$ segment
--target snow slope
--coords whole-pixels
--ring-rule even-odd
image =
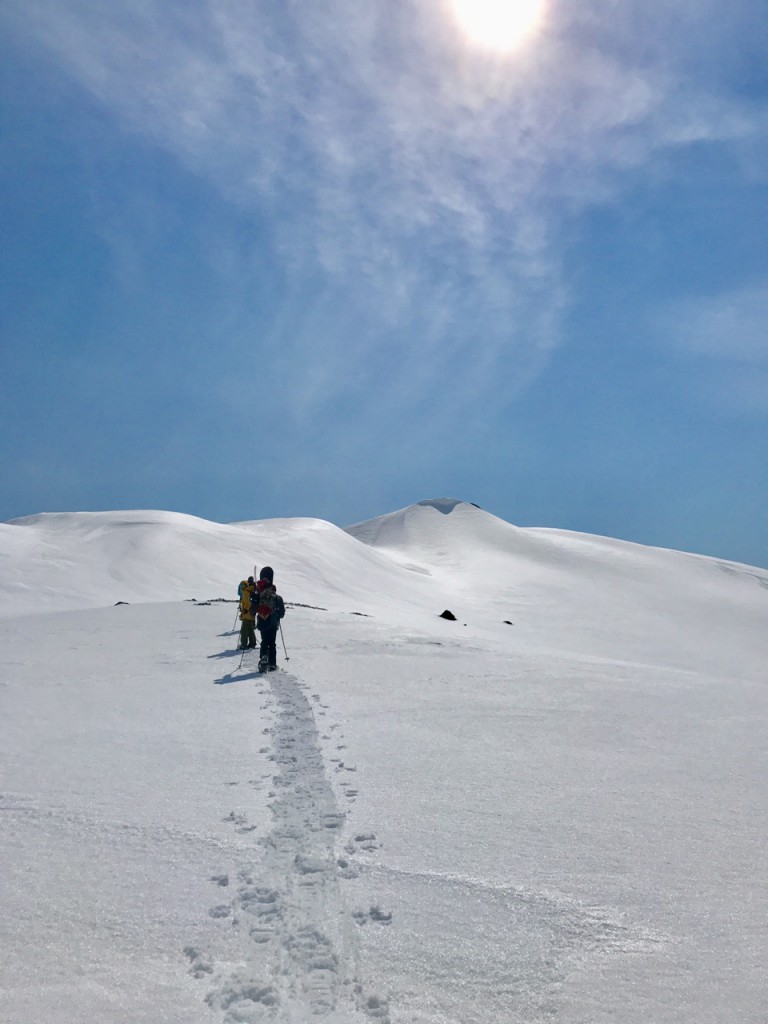
[[[121,512],[46,513],[0,524],[0,556],[3,568],[0,590],[0,615],[105,606],[119,602],[164,601],[233,596],[238,581],[253,572],[254,563],[280,565],[282,584],[301,600],[330,604],[367,599],[370,591],[379,587],[397,591],[397,571],[390,561],[351,539],[345,532],[325,521],[309,519],[275,520],[223,525],[178,513],[158,511],[129,511]]]
[[[760,569],[551,530],[520,530],[469,504],[439,498],[342,531],[313,519],[222,525],[171,513],[140,512],[39,516],[0,527],[0,810],[4,915],[0,916],[0,1022],[123,1024],[221,1022],[437,1024],[681,1024],[765,1024],[768,808],[764,797],[768,580]],[[231,596],[241,576],[269,561],[288,604],[280,671],[262,678],[234,649],[234,603],[203,600]],[[447,606],[459,621],[438,617]]]
[[[752,673],[768,648],[762,640],[768,597],[768,572],[734,563],[566,531],[518,528],[470,504],[452,499],[436,499],[348,528],[347,532],[375,550],[390,555],[396,563],[439,580],[458,617],[477,619],[480,608],[489,626],[509,618],[526,641],[561,651],[642,663],[657,661],[687,670]]]

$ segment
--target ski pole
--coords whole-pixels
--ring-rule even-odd
[[[288,656],[283,633],[282,628],[282,624],[283,623],[279,622],[280,633],[285,655],[285,661],[290,660]]]

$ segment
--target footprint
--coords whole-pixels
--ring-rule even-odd
[[[346,858],[340,856],[337,860],[337,866],[339,870],[339,877],[343,879],[351,880],[359,877],[360,871]]]
[[[211,962],[205,958],[203,953],[195,947],[188,946],[183,951],[190,961],[191,966],[189,972],[192,976],[198,979],[213,973],[214,968]]]
[[[362,833],[355,836],[354,842],[360,850],[371,851],[381,848],[381,843],[379,843],[374,833]]]
[[[388,1001],[385,998],[376,994],[365,996],[362,989],[362,986],[358,984],[355,988],[355,993],[359,1008],[367,1015],[383,1024],[390,1024]]]
[[[247,824],[247,819],[244,815],[231,811],[229,815],[222,819],[223,822],[236,824],[241,826]]]
[[[232,907],[229,905],[222,904],[212,907],[209,911],[209,916],[215,919],[222,919],[231,916],[232,912]]]
[[[206,1001],[211,1008],[228,1011],[227,1019],[242,1021],[252,1020],[251,1012],[255,1009],[254,1004],[272,1008],[279,1006],[279,996],[274,987],[252,977],[244,971],[237,971],[220,991],[208,995]]]
[[[255,919],[249,930],[249,935],[253,941],[260,944],[269,942],[274,934],[278,922],[283,918],[283,904],[278,891],[267,887],[254,887],[241,890],[240,895],[240,903],[241,909]]]
[[[322,826],[326,829],[332,830],[340,828],[343,824],[345,816],[342,812],[330,812],[322,815]]]
[[[388,925],[392,923],[392,913],[383,911],[378,905],[370,906],[369,911],[354,911],[351,915],[358,925],[363,926],[371,922],[383,925]]]

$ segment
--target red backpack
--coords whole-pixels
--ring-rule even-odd
[[[258,583],[258,592],[257,596],[258,606],[258,617],[264,621],[269,621],[277,607],[276,594],[276,589],[267,579],[260,579]]]

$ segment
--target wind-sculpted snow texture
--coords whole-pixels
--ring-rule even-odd
[[[270,1020],[299,1021],[330,1015],[333,1021],[373,1020],[389,1024],[386,998],[364,987],[357,974],[357,918],[347,909],[341,890],[344,877],[354,876],[356,844],[372,840],[372,836],[358,837],[344,856],[336,854],[344,814],[337,804],[326,770],[313,711],[302,685],[289,673],[277,672],[268,675],[275,708],[275,722],[263,732],[273,742],[267,758],[276,766],[270,793],[272,826],[252,858],[239,867],[230,904],[215,905],[210,914],[230,921],[242,936],[245,964],[219,981],[206,998],[211,1008],[222,1011],[225,1022]],[[187,948],[193,974],[199,977],[213,972],[213,967],[197,949]],[[213,878],[219,884],[230,885],[227,875]],[[391,916],[379,911],[381,923],[389,923]],[[232,823],[243,828],[247,823],[234,817]]]

